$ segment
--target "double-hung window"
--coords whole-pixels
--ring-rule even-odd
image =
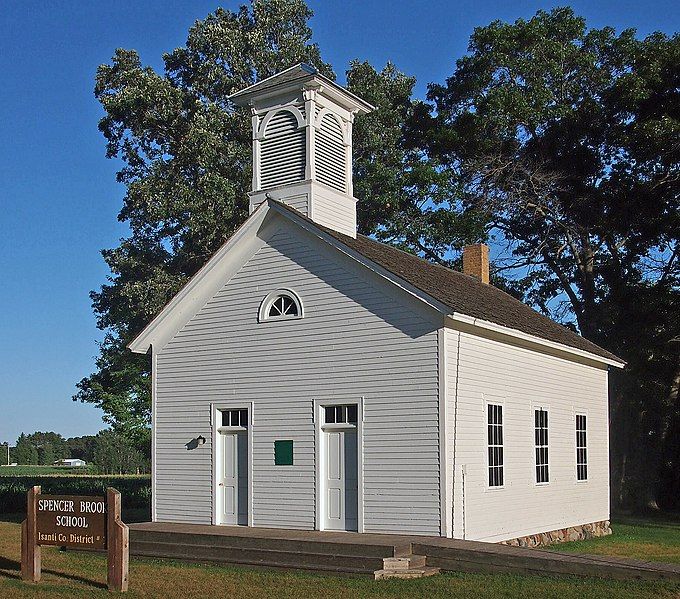
[[[541,408],[535,409],[535,458],[536,484],[544,484],[549,482],[549,466],[548,443],[548,411]]]
[[[502,487],[504,484],[504,466],[503,443],[503,409],[502,405],[494,404],[487,404],[488,464],[488,483],[489,487]]]
[[[587,464],[587,417],[583,414],[576,414],[576,461],[577,481],[584,481],[588,479]]]

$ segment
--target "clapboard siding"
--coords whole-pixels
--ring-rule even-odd
[[[309,216],[309,195],[306,193],[302,193],[298,194],[296,193],[285,197],[284,201],[288,205],[292,207],[305,216]],[[257,200],[251,199],[250,214],[259,207],[261,203],[265,201],[266,197],[263,193],[262,195],[257,196]],[[285,189],[289,189],[287,186]]]
[[[364,531],[439,534],[438,374],[437,318],[410,297],[300,229],[282,220],[281,228],[157,355],[156,434],[158,453],[156,462],[157,520],[211,523],[212,513],[212,462],[210,406],[253,402],[253,514],[255,526],[313,529],[315,525],[315,431],[312,406],[315,399],[340,398],[364,402],[363,445]],[[299,320],[257,323],[258,305],[268,293],[280,287],[293,288],[303,301],[305,317]],[[273,440],[294,439],[294,467],[273,466]],[[209,442],[188,452],[184,444],[201,433]]]
[[[349,196],[338,193],[330,189],[318,186],[314,193],[313,202],[313,219],[320,224],[349,235],[356,236],[356,211],[355,200]]]
[[[451,454],[448,459],[454,468],[454,536],[474,540],[497,541],[607,519],[609,514],[607,371],[447,328],[447,403]],[[503,404],[505,486],[499,489],[489,489],[486,458],[486,401]],[[535,485],[534,409],[543,406],[549,410],[549,449],[550,483],[544,486]],[[576,482],[575,415],[578,411],[588,415],[588,482]]]

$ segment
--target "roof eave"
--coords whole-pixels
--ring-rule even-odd
[[[446,317],[452,321],[462,323],[483,330],[494,332],[536,345],[595,362],[621,369],[627,364],[623,361],[616,360],[560,343],[552,341],[508,327],[485,320],[454,312]]]
[[[189,303],[199,295],[197,291],[199,285],[211,272],[225,255],[242,239],[246,236],[251,229],[260,225],[264,219],[269,207],[268,203],[264,201],[234,233],[192,277],[186,283],[151,321],[126,347],[135,353],[146,354],[152,347],[156,348],[156,340],[163,335],[168,328],[176,328],[169,324],[174,314],[183,312],[185,303]],[[191,312],[190,308],[187,313]]]

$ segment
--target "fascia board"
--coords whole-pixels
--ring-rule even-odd
[[[259,207],[188,282],[128,346],[132,352],[144,354],[153,346],[155,352],[161,351],[166,344],[240,268],[244,262],[265,243],[257,234],[263,224],[269,208],[266,202]]]
[[[454,313],[447,316],[447,326],[450,328],[458,328],[451,323],[459,323],[470,326],[473,330],[476,329],[495,333],[529,343],[535,345],[551,349],[561,353],[577,357],[602,364],[622,369],[626,363],[617,361],[583,350],[548,340],[488,321],[459,313]]]

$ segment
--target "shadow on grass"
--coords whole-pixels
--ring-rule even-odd
[[[59,578],[76,582],[92,587],[100,589],[106,589],[108,585],[80,576],[66,573],[61,571],[42,568],[42,574],[50,574]],[[0,577],[8,578],[17,580],[21,580],[21,569],[20,562],[0,556]]]
[[[10,578],[19,580],[21,577],[19,573],[20,571],[20,563],[14,560],[10,560],[0,555],[0,577]],[[13,573],[16,571],[18,573]]]

